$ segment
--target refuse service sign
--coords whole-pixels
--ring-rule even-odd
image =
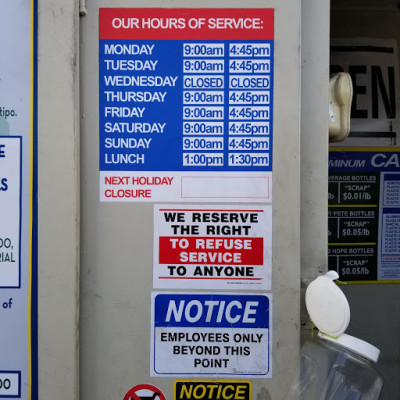
[[[152,304],[151,361],[151,376],[204,375],[214,376],[218,375],[262,377],[267,378],[271,377],[271,332],[272,296],[268,294],[214,293],[201,294],[197,293],[168,293],[154,292],[152,296]]]
[[[247,205],[239,207],[225,206],[191,206],[180,207],[156,205],[154,215],[154,263],[153,284],[155,288],[181,288],[183,281],[186,288],[197,289],[203,289],[205,285],[209,289],[264,289],[269,290],[271,286],[271,260],[272,214],[271,206],[251,206]]]

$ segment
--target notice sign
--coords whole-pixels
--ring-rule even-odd
[[[341,148],[331,149],[329,164],[330,168],[329,181],[329,233],[329,268],[338,271],[341,281],[387,281],[400,280],[400,152],[392,148],[356,148]]]
[[[101,201],[217,201],[256,202],[271,201],[272,167],[274,16],[274,9],[162,9],[108,8],[99,10],[99,114],[100,138],[100,197]]]
[[[21,284],[20,275],[20,257],[21,195],[21,137],[0,137],[0,221],[1,219],[0,229],[0,288],[19,288]]]
[[[264,289],[269,290],[271,286],[271,261],[272,213],[271,206],[244,206],[240,207],[222,206],[216,206],[177,207],[156,205],[154,215],[154,263],[153,284],[155,288],[181,288],[183,283],[186,288],[199,289]]]
[[[271,324],[272,304],[271,295],[263,294],[253,294],[227,293],[221,294],[209,293],[205,294],[193,293],[152,293],[151,372],[151,376],[203,375],[216,376],[226,375],[231,376],[271,377]]]
[[[238,381],[228,380],[178,380],[174,382],[174,400],[251,400],[251,382],[242,380]]]

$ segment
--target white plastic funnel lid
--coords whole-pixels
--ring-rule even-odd
[[[350,308],[347,299],[342,291],[334,282],[339,277],[336,271],[330,271],[327,273],[317,278],[310,283],[306,291],[305,298],[306,305],[310,318],[319,331],[332,336],[336,337],[344,333],[348,326],[350,321]]]

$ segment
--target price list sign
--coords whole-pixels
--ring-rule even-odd
[[[341,280],[348,281],[400,280],[400,153],[391,149],[380,148],[366,151],[355,148],[339,148],[330,152],[329,168],[330,172],[329,181],[329,207],[328,216],[329,268],[338,271]]]
[[[271,202],[272,178],[274,13],[272,9],[101,9],[99,19],[99,113],[100,135],[100,200],[105,201],[230,201]]]

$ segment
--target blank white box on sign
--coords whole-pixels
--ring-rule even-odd
[[[8,397],[21,398],[21,371],[0,371],[0,398],[10,398]]]
[[[222,177],[200,176],[182,176],[181,193],[181,198],[207,198],[211,199],[215,198],[232,199],[251,199],[270,200],[270,178],[265,176],[261,177],[248,177],[240,176]]]

